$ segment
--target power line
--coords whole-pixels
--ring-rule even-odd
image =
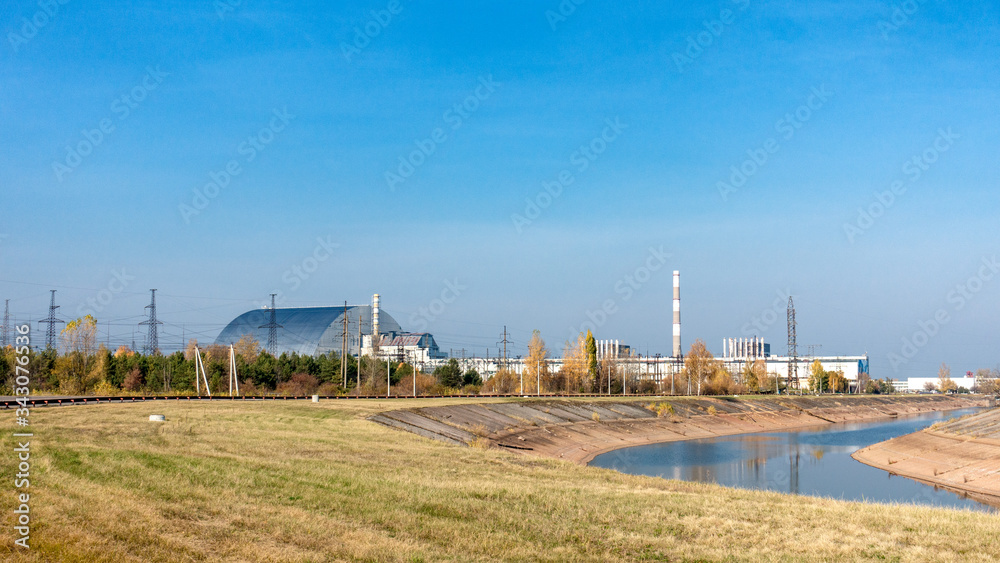
[[[157,325],[164,324],[156,319],[156,306],[155,295],[156,289],[151,289],[151,303],[144,308],[149,309],[149,316],[148,320],[138,323],[141,326],[149,325],[148,331],[147,342],[143,352],[149,355],[155,355],[159,350]]]
[[[269,322],[267,324],[258,326],[258,328],[268,328],[267,350],[272,356],[275,355],[277,347],[277,328],[284,328],[276,323],[276,318],[275,293],[271,293],[271,302]]]
[[[0,342],[0,347],[4,348],[8,346],[9,315],[9,299],[5,299],[5,307],[3,323],[2,330],[2,338]]]
[[[788,378],[788,389],[794,388],[798,389],[798,375],[797,371],[798,363],[796,335],[796,325],[795,310],[793,300],[789,295],[787,310],[788,357],[789,355]]]
[[[46,349],[53,349],[55,346],[55,324],[60,323],[66,324],[63,320],[56,318],[56,311],[59,307],[55,305],[55,298],[56,290],[50,290],[51,295],[49,311],[49,315],[47,319],[39,321],[39,324],[47,324],[48,326],[46,332]]]

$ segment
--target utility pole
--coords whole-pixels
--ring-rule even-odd
[[[258,326],[258,328],[268,328],[267,350],[272,356],[276,356],[277,342],[277,328],[283,328],[282,325],[277,324],[276,317],[276,310],[275,301],[276,293],[271,293],[271,305],[270,309],[269,322],[266,324]]]
[[[65,324],[65,321],[56,318],[56,310],[60,307],[55,305],[55,298],[56,290],[51,290],[51,295],[49,311],[49,315],[46,320],[39,321],[39,324],[47,324],[48,326],[46,332],[46,349],[54,349],[55,345],[55,337],[56,333],[55,329],[55,325],[59,323]]]
[[[340,361],[341,359],[342,383],[345,389],[348,387],[347,376],[347,367],[346,363],[347,347],[348,321],[348,314],[347,303],[346,300],[344,304],[342,338],[342,347]]]
[[[229,368],[230,373],[229,384],[229,394],[232,398],[234,389],[234,383],[235,385],[235,391],[238,396],[239,392],[239,387],[235,356],[234,348],[232,343],[230,347]]]
[[[155,355],[159,352],[158,343],[158,333],[157,326],[163,322],[157,320],[156,314],[155,289],[151,289],[151,303],[144,308],[149,309],[149,316],[147,320],[139,323],[140,326],[149,326],[146,345],[144,349],[144,353],[151,356]]]
[[[504,324],[504,328],[502,336],[502,340],[498,344],[503,344],[503,369],[507,370],[507,346],[508,342],[506,326]]]
[[[362,350],[361,346],[362,338],[362,316],[359,311],[358,320],[358,337],[359,335],[358,344],[359,348],[358,353],[358,365],[357,384],[357,388],[360,389],[361,381],[361,368]]]
[[[5,299],[5,306],[3,323],[2,332],[2,340],[0,340],[0,347],[5,348],[8,346],[9,315],[9,299]]]

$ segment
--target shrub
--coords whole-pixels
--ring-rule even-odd
[[[336,395],[340,394],[340,390],[339,386],[333,383],[328,382],[320,385],[316,391],[317,394],[324,396],[329,396]]]
[[[138,391],[143,387],[145,380],[143,373],[138,367],[134,367],[128,374],[125,379],[123,384],[123,388],[128,391]]]
[[[94,387],[93,391],[95,395],[100,396],[107,396],[116,395],[122,392],[120,388],[110,383],[105,380],[103,380]]]
[[[295,373],[288,381],[280,383],[277,387],[276,391],[283,395],[300,396],[313,394],[319,386],[318,378],[306,373]]]
[[[707,410],[707,413],[710,415],[716,415],[717,413],[717,409],[713,406],[710,405]]]

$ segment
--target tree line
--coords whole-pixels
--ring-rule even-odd
[[[764,360],[748,361],[738,373],[732,373],[723,362],[715,358],[700,339],[694,342],[675,374],[661,376],[659,381],[640,376],[635,358],[606,356],[598,358],[595,336],[589,331],[564,344],[563,361],[558,370],[551,365],[551,353],[537,329],[532,335],[521,374],[504,368],[485,381],[476,370],[464,370],[454,358],[427,373],[410,363],[367,357],[357,358],[332,352],[317,356],[283,353],[276,358],[248,335],[232,345],[241,395],[279,394],[284,395],[337,394],[384,395],[387,391],[395,395],[492,394],[574,394],[578,393],[712,395],[788,392],[787,381],[775,373],[767,373]],[[125,346],[110,350],[96,342],[97,322],[90,315],[67,323],[60,335],[59,348],[28,352],[35,392],[111,395],[122,393],[184,394],[196,391],[196,354],[200,354],[212,394],[229,393],[230,347],[213,344],[200,347],[196,340],[189,341],[185,349],[168,355],[139,353]],[[841,371],[826,371],[818,360],[809,368],[805,390],[824,393],[848,392],[848,381]],[[14,348],[0,349],[0,384],[9,390],[0,393],[9,394],[14,374]],[[859,385],[865,393],[894,393],[891,379],[877,380],[861,373]],[[942,377],[941,390],[950,389]]]

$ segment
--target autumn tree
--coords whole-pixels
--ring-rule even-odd
[[[824,368],[820,360],[817,359],[813,361],[810,370],[809,385],[814,392],[821,393],[829,390],[828,374]]]
[[[615,392],[621,391],[620,364],[619,359],[612,354],[605,354],[601,360],[599,366],[598,375],[594,392],[599,393],[611,393],[612,388],[619,390]]]
[[[86,390],[90,382],[91,361],[96,352],[96,343],[97,323],[93,316],[87,315],[69,322],[61,332],[61,343],[64,355],[56,359],[56,370],[62,390],[68,393],[80,393]]]
[[[586,353],[588,376],[596,384],[599,373],[597,358],[597,349],[595,339],[589,328],[586,334],[585,348]]]
[[[590,381],[587,377],[588,373],[586,346],[586,335],[582,332],[574,342],[566,341],[563,355],[564,361],[559,374],[566,392],[578,392],[585,391],[585,383],[590,386]]]
[[[741,373],[742,379],[742,383],[750,393],[758,393],[761,389],[761,382],[765,379],[766,373],[766,367],[763,361],[758,359],[745,364]]]
[[[517,392],[519,388],[520,377],[515,373],[507,369],[501,369],[483,384],[481,391],[482,394],[512,394]]]
[[[1000,379],[998,379],[998,370],[984,369],[976,369],[975,378],[974,391],[978,393],[991,394],[1000,392]]]
[[[766,373],[766,375],[760,379],[760,392],[765,393],[780,393],[782,389],[788,390],[786,383],[776,372]]]
[[[248,364],[255,364],[261,351],[261,347],[258,341],[250,334],[244,334],[237,342],[233,344],[233,350],[236,355],[242,359],[243,363]]]
[[[687,378],[689,386],[693,386],[697,393],[701,395],[701,388],[704,383],[710,380],[717,370],[722,368],[722,363],[714,358],[712,354],[707,348],[703,340],[697,339],[691,346],[689,353],[684,360],[684,369],[682,375]],[[689,388],[689,392],[693,389]]]
[[[957,386],[951,378],[950,376],[951,372],[946,363],[942,363],[938,372],[938,380],[939,378],[938,388],[940,392],[944,393],[951,391],[957,390]]]
[[[525,360],[524,382],[525,388],[525,393],[534,394],[541,392],[538,388],[539,381],[547,381],[550,377],[548,361],[549,352],[545,345],[544,341],[540,335],[540,331],[536,329],[533,333],[528,345],[528,355]]]
[[[184,353],[184,357],[186,361],[193,362],[195,357],[195,351],[198,347],[198,343],[197,339],[190,339],[185,347]]]
[[[843,393],[847,391],[848,383],[846,378],[842,370],[841,370],[827,372],[828,376],[829,391],[836,393]]]

